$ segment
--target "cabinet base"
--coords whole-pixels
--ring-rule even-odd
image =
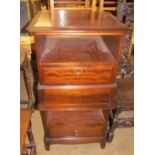
[[[105,137],[68,137],[54,138],[46,137],[45,135],[44,140],[45,149],[48,150],[46,151],[50,150],[50,145],[53,144],[80,144],[91,143],[95,143],[99,142],[102,149],[103,148],[104,148],[106,144],[106,140]]]

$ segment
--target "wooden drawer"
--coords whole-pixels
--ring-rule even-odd
[[[55,111],[46,112],[45,116],[46,116],[46,126],[48,136],[55,137],[97,137],[103,136],[106,126],[106,122],[103,114],[102,111],[98,110],[95,111],[93,110],[89,111],[61,111],[53,112]]]
[[[112,83],[114,79],[115,70],[114,67],[116,65],[116,61],[111,52],[104,41],[101,37],[93,37],[94,36],[87,38],[88,37],[72,38],[55,38],[47,37],[45,43],[43,51],[39,63],[39,73],[40,83],[43,84],[91,84]]]
[[[69,137],[67,136],[72,137],[98,137],[102,136],[105,127],[104,127],[100,125],[101,126],[97,125],[99,126],[95,125],[97,126],[66,126],[68,127],[62,126],[56,126],[49,128],[51,127],[48,127],[49,136],[56,137]]]
[[[70,66],[56,65],[58,66],[42,67],[41,66],[40,83],[45,84],[95,84],[108,83],[112,83],[113,81],[113,76],[112,78],[113,72],[113,68],[110,66],[104,67],[106,66],[98,65],[77,65],[79,66],[73,65],[74,66],[68,65]]]
[[[116,87],[116,85],[114,84],[100,85],[83,85],[78,86],[73,85],[63,86],[47,86],[38,84],[39,103],[39,107],[38,105],[39,110],[44,110],[63,109],[108,109],[115,108],[115,102],[113,102],[113,97],[115,93]]]

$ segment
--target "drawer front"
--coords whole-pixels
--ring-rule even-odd
[[[44,66],[41,67],[40,78],[40,82],[43,84],[95,84],[108,83],[112,83],[113,81],[113,76],[112,78],[113,73],[113,69],[112,67],[107,65],[106,67],[104,66],[95,65],[91,65],[89,66],[54,66],[50,67]]]
[[[76,86],[52,86],[38,85],[39,106],[38,105],[39,110],[59,109],[109,109],[114,108],[115,104],[115,103],[112,102],[113,95],[115,94],[116,86],[115,84],[111,84],[107,85],[100,85]]]
[[[104,135],[105,129],[105,127],[97,125],[96,126],[94,125],[90,126],[92,125],[84,126],[65,126],[67,127],[61,126],[51,126],[49,125],[47,130],[49,131],[46,133],[50,134],[47,136],[58,137],[98,137]]]

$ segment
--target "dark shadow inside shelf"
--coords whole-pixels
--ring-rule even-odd
[[[46,37],[43,51],[41,55],[41,60],[40,62],[44,64],[45,63],[50,63],[59,62],[63,63],[76,62],[92,62],[108,64],[113,64],[115,63],[115,59],[112,54],[108,47],[104,41],[102,37],[96,36],[90,36],[92,37],[88,37],[68,38],[58,38]]]

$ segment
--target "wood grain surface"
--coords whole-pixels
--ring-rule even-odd
[[[23,109],[21,110],[20,111],[20,153],[21,153],[24,147],[25,141],[26,136],[28,127],[30,122],[32,111],[30,110]]]
[[[60,35],[76,34],[80,35],[81,34],[101,34],[106,33],[106,32],[110,34],[114,33],[121,34],[125,31],[129,31],[130,29],[128,28],[123,24],[118,21],[111,13],[104,11],[99,11],[101,12],[96,11],[84,10],[79,11],[61,10],[57,10],[53,11],[53,16],[51,19],[50,14],[48,11],[42,11],[38,12],[38,13],[27,28],[29,32],[38,34],[42,35],[46,34],[48,35],[52,35],[57,34],[55,35],[62,34]]]

